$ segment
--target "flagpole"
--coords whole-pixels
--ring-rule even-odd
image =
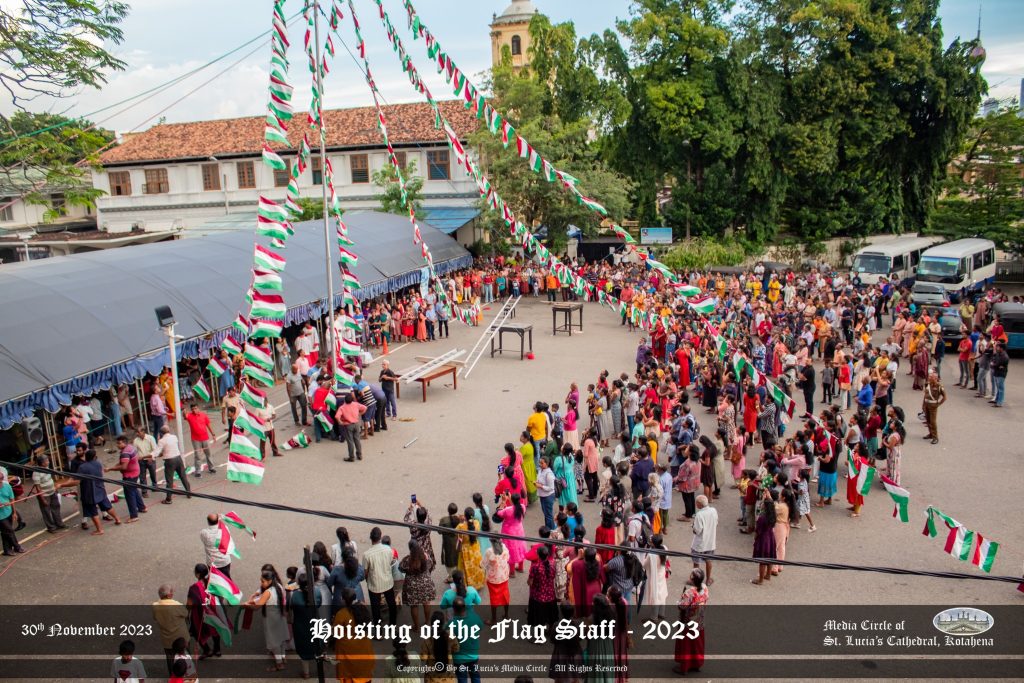
[[[321,180],[323,209],[323,227],[325,247],[327,296],[329,326],[327,340],[330,363],[328,367],[331,374],[332,388],[334,384],[334,374],[337,361],[335,315],[333,288],[333,271],[336,261],[332,256],[330,228],[330,213],[328,207],[326,143],[325,125],[323,111],[323,71],[319,27],[319,0],[312,0],[314,19],[314,38],[315,58],[314,81],[320,98],[315,98],[321,109],[319,117],[319,129]]]

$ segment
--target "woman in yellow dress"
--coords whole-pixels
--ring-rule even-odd
[[[482,564],[482,556],[478,537],[467,534],[458,534],[458,566],[465,576],[466,584],[481,591],[485,584],[485,575]],[[467,507],[464,511],[463,521],[456,526],[456,531],[479,531],[479,526],[476,521],[473,508]]]
[[[335,641],[336,674],[340,683],[368,683],[372,681],[375,665],[375,658],[372,641],[368,638],[340,638]],[[368,623],[371,617],[366,606],[357,600],[354,590],[350,588],[343,588],[344,607],[336,614],[333,622],[335,626],[351,625],[353,632],[356,625]]]
[[[169,369],[165,368],[160,374],[157,379],[157,385],[162,396],[166,404],[169,418],[173,418],[177,412],[177,407],[174,400],[174,394],[173,379]]]
[[[537,499],[537,491],[536,487],[537,469],[532,439],[531,434],[527,431],[523,431],[520,436],[521,446],[519,450],[520,454],[520,461],[525,479],[526,490],[528,503],[533,504]]]

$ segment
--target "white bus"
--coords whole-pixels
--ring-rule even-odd
[[[993,241],[977,238],[957,240],[930,248],[923,253],[917,272],[917,281],[940,284],[954,299],[962,292],[980,291],[994,282],[996,272],[995,253],[995,245]]]
[[[882,277],[898,283],[910,280],[923,252],[930,247],[941,241],[941,237],[901,237],[890,241],[865,247],[858,251],[854,258],[852,270],[866,286],[877,284]]]

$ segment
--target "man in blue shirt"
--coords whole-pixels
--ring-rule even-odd
[[[442,302],[438,301],[434,306],[438,323],[437,334],[438,338],[448,338],[449,334],[449,328],[448,324],[449,316]]]
[[[15,500],[15,495],[13,489],[7,480],[7,472],[0,468],[2,475],[0,482],[0,537],[2,541],[3,555],[10,556],[20,553],[24,553],[25,549],[18,542],[13,524],[13,504]]]
[[[869,379],[866,377],[862,379],[862,385],[857,394],[857,399],[858,411],[866,416],[870,408],[874,401],[874,390],[870,383]]]

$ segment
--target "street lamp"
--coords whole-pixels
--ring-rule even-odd
[[[28,243],[32,238],[36,236],[36,232],[32,230],[26,231],[18,232],[16,236],[22,242],[24,249],[26,262],[31,260],[31,258]]]
[[[179,447],[184,453],[183,424],[182,426],[184,411],[181,402],[178,370],[175,345],[176,339],[185,339],[174,334],[175,319],[169,306],[157,306],[155,312],[159,326],[164,329],[168,337],[169,359],[172,375],[174,403],[177,408],[176,422],[176,435],[179,443]],[[159,439],[159,434],[153,436]]]

